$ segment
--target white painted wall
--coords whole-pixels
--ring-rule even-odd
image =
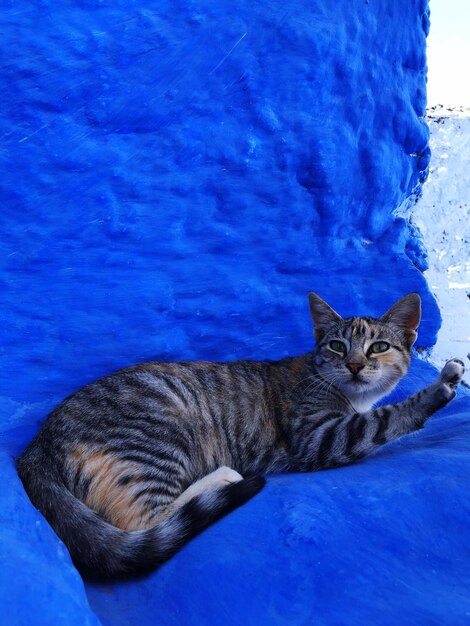
[[[470,333],[470,115],[468,111],[450,111],[437,107],[429,112],[428,124],[430,128],[432,156],[429,177],[423,188],[423,194],[415,206],[412,219],[422,232],[428,250],[430,267],[425,276],[440,305],[443,321],[437,343],[429,359],[437,365],[454,356],[463,359],[468,369],[465,379],[470,384]]]

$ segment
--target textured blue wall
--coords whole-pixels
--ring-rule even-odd
[[[2,195],[3,295],[6,306],[0,331],[9,375],[1,380],[0,394],[8,397],[10,425],[26,425],[25,442],[51,405],[80,385],[121,366],[148,359],[191,359],[274,358],[309,350],[312,343],[306,293],[313,288],[332,301],[342,313],[380,313],[403,293],[416,289],[423,294],[425,317],[418,342],[424,347],[433,344],[440,316],[420,272],[412,266],[407,250],[420,267],[425,262],[418,238],[394,212],[420,181],[428,164],[428,131],[423,117],[425,102],[425,37],[428,21],[425,0],[256,2],[175,1],[155,2],[104,1],[99,3],[56,0],[19,5],[8,1],[2,10],[2,40],[8,55],[2,69],[0,133],[4,136]]]
[[[409,227],[405,210],[397,211],[426,174],[429,157],[428,132],[425,122],[425,38],[429,24],[426,0],[313,0],[254,2],[188,1],[39,1],[23,4],[7,0],[2,6],[1,132],[3,139],[1,193],[2,296],[4,304],[0,334],[3,361],[0,392],[5,450],[2,467],[12,486],[2,509],[7,527],[18,521],[6,547],[20,562],[21,580],[37,580],[27,596],[40,612],[67,616],[67,624],[83,623],[83,589],[52,532],[32,510],[17,481],[10,455],[19,453],[50,409],[75,388],[118,367],[149,359],[196,359],[275,358],[308,350],[312,344],[306,293],[315,289],[343,313],[380,314],[403,293],[419,290],[425,304],[418,344],[424,348],[434,343],[440,315],[421,273],[427,262],[419,233]]]

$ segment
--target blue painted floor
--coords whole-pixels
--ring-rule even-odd
[[[424,430],[393,443],[359,464],[340,469],[301,475],[270,476],[266,488],[257,497],[204,532],[155,573],[139,581],[107,585],[83,584],[71,563],[67,551],[28,500],[17,477],[7,445],[0,459],[4,486],[1,494],[2,554],[5,563],[0,572],[3,614],[9,616],[8,624],[97,624],[96,615],[104,626],[158,625],[165,626],[206,625],[311,624],[326,625],[467,624],[470,608],[469,478],[470,474],[470,394],[462,388],[455,401],[428,421]],[[400,399],[431,381],[437,373],[432,366],[415,360],[410,373],[392,396]]]

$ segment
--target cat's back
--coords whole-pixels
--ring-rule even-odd
[[[84,386],[69,396],[49,415],[50,421],[58,421],[61,415],[84,422],[107,422],[108,415],[113,415],[116,419],[130,413],[138,414],[152,406],[160,405],[167,413],[172,406],[174,412],[189,415],[200,413],[205,401],[226,402],[242,393],[245,397],[258,396],[264,385],[269,384],[269,362],[243,360],[245,361],[221,362],[195,361],[191,362],[168,362],[150,361],[120,369]]]
[[[162,437],[185,449],[190,457],[193,450],[203,447],[207,450],[225,450],[224,454],[232,456],[242,441],[253,442],[262,431],[266,446],[277,436],[273,416],[282,408],[289,385],[289,377],[296,377],[301,364],[294,358],[281,361],[177,362],[147,362],[118,370],[83,387],[68,397],[50,413],[27,453],[31,454],[39,446],[49,454],[58,458],[70,458],[79,455],[84,446],[112,450],[142,441],[146,446]]]

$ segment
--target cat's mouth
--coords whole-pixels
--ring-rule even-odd
[[[363,377],[360,377],[360,375],[352,375],[348,382],[354,386],[364,386],[369,385],[369,381]]]

